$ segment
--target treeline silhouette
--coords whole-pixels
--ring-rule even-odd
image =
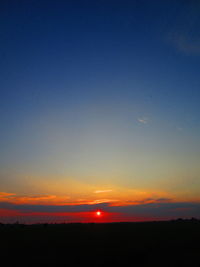
[[[26,225],[18,223],[12,224],[0,224],[0,244],[1,262],[5,262],[4,266],[32,266],[36,267],[41,266],[121,266],[187,266],[200,266],[200,221],[194,218],[190,220],[185,220],[181,219],[170,221],[131,223],[101,223],[99,224],[93,223],[42,224]]]

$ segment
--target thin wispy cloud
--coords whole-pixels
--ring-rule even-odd
[[[140,117],[142,118],[137,118],[137,120],[139,123],[146,124],[148,123],[148,118],[144,117]]]
[[[105,189],[107,190],[98,190],[94,191],[95,194],[104,193],[112,192],[114,190],[110,189]]]
[[[15,204],[47,204],[47,205],[51,203],[54,204],[66,204],[68,201],[70,197],[69,196],[65,196],[47,195],[29,195],[31,196],[23,195],[18,195],[11,193],[4,192],[0,192],[0,202],[7,202]]]
[[[118,202],[118,200],[112,199],[98,199],[96,200],[91,201],[87,204],[92,205],[96,204],[107,203]]]

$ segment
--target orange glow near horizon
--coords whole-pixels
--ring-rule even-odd
[[[0,217],[2,222],[5,223],[12,223],[17,221],[21,223],[31,224],[32,223],[75,223],[79,222],[84,223],[97,223],[102,222],[106,223],[119,222],[124,221],[124,217],[125,218],[123,213],[111,212],[103,212],[99,210],[95,211],[77,212],[34,212],[32,211],[28,212],[18,211],[6,209],[0,209]],[[134,221],[135,218],[131,218],[131,221]],[[130,220],[130,218],[127,219]]]
[[[125,222],[134,222],[162,220],[169,220],[173,218],[165,215],[153,214],[133,214],[125,212],[111,212],[98,210],[94,211],[70,212],[47,212],[23,211],[19,211],[8,209],[0,209],[0,223],[14,223],[16,222],[28,224],[39,223],[78,223],[76,222],[85,223],[102,223]],[[176,215],[172,217],[176,220],[178,217],[191,218],[191,216],[187,214],[189,208],[176,208]]]

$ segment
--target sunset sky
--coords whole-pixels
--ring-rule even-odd
[[[189,1],[175,0],[140,0],[71,0],[67,1],[43,0],[1,0],[0,5],[0,175],[0,222],[13,222],[18,221],[27,223],[42,222],[89,222],[138,221],[164,219],[200,217],[200,40],[200,2],[193,0]],[[95,211],[102,211],[99,216]]]

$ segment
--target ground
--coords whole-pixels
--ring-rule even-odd
[[[196,220],[176,220],[178,221],[135,223],[121,223],[99,224],[58,224],[50,225],[46,224],[38,225],[22,225],[18,224],[10,225],[0,225],[0,234],[1,240],[0,244],[1,254],[1,262],[5,261],[5,266],[25,266],[29,267],[50,266],[144,266],[196,266],[200,267],[200,222]]]

